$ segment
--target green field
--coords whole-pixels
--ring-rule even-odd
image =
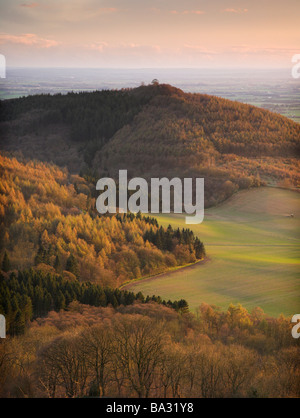
[[[300,194],[287,190],[268,187],[240,192],[220,206],[206,210],[204,222],[199,225],[188,225],[206,245],[207,261],[186,269],[174,271],[160,276],[135,282],[125,287],[135,292],[141,291],[146,295],[159,295],[164,298],[173,300],[183,298],[187,300],[191,309],[195,309],[203,302],[217,305],[225,309],[231,303],[240,303],[249,309],[260,305],[268,315],[276,316],[280,314],[291,315],[300,312],[299,250],[300,246]],[[158,215],[159,223],[165,226],[171,223],[173,227],[186,227],[183,215]]]

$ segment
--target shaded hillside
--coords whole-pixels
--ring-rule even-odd
[[[106,91],[90,93],[70,93],[66,95],[37,95],[1,102],[0,111],[1,131],[3,135],[2,149],[20,151],[27,157],[55,163],[62,166],[66,166],[73,172],[77,172],[81,169],[86,169],[91,162],[96,151],[102,148],[105,143],[122,127],[132,121],[134,116],[141,110],[146,101],[145,99],[137,98],[125,91]]]
[[[160,176],[188,176],[205,178],[206,205],[212,205],[225,199],[237,190],[260,185],[265,182],[279,183],[285,179],[287,185],[298,185],[299,162],[296,157],[299,150],[300,126],[284,117],[250,106],[211,96],[195,94],[187,94],[170,86],[155,86],[136,89],[132,94],[140,94],[148,89],[152,91],[156,89],[157,93],[129,125],[124,126],[97,154],[94,161],[94,168],[100,167],[116,178],[119,168],[127,168],[132,175],[142,175],[147,177]]]
[[[77,279],[96,283],[105,286],[117,287],[127,280],[166,270],[171,267],[193,262],[205,255],[204,245],[187,229],[160,228],[155,219],[133,215],[101,216],[95,211],[95,200],[92,195],[93,187],[84,179],[76,175],[71,175],[55,166],[43,163],[31,162],[25,164],[13,159],[0,156],[0,168],[2,180],[0,186],[0,251],[3,271],[28,268],[35,265],[37,269],[53,274],[57,273],[72,281]]]
[[[213,204],[223,200],[239,189],[260,185],[262,181],[274,183],[285,181],[286,185],[294,186],[298,184],[299,163],[297,158],[299,150],[300,125],[282,116],[251,106],[211,96],[199,94],[187,94],[169,85],[150,85],[128,90],[60,95],[41,95],[1,102],[1,129],[3,134],[2,147],[6,151],[21,152],[25,157],[54,162],[59,165],[66,166],[73,172],[79,172],[97,178],[103,174],[116,177],[120,168],[127,169],[132,176],[139,175],[146,177],[157,176],[204,176],[206,183],[206,204]]]

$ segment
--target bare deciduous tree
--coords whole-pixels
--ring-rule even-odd
[[[92,376],[97,387],[99,396],[106,396],[106,387],[110,379],[113,348],[113,338],[112,333],[108,326],[102,324],[97,326],[92,327],[83,333],[82,338],[82,343],[86,356],[86,360],[91,372]]]
[[[125,374],[126,379],[131,387],[141,399],[143,397],[148,397],[154,380],[156,369],[163,355],[164,339],[164,335],[163,325],[152,319],[136,315],[137,316],[125,316],[115,321],[114,326],[115,350],[115,356],[118,360]]]
[[[41,380],[48,389],[49,395],[54,396],[58,385],[62,386],[65,390],[66,396],[69,397],[83,396],[85,391],[88,375],[88,370],[86,353],[82,345],[82,340],[76,336],[76,337],[65,336],[55,340],[40,353],[41,365]]]

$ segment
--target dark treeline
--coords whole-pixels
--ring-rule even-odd
[[[183,245],[188,247],[191,253],[195,253],[195,255],[198,260],[204,258],[206,254],[204,244],[194,234],[192,230],[183,228],[183,229],[178,228],[174,230],[170,224],[166,229],[159,225],[157,219],[149,216],[142,216],[140,212],[137,214],[129,213],[116,215],[116,219],[120,222],[131,222],[135,219],[141,220],[155,227],[155,231],[151,228],[144,233],[143,237],[144,241],[154,244],[159,250],[173,252],[177,245]]]
[[[117,91],[104,90],[91,93],[75,93],[71,92],[66,95],[58,94],[53,95],[45,94],[31,96],[0,102],[0,121],[9,121],[20,117],[23,113],[35,110],[39,110],[39,115],[29,127],[29,131],[35,131],[44,126],[55,124],[66,124],[70,129],[70,140],[77,142],[84,142],[85,146],[83,152],[86,163],[90,163],[92,160],[96,151],[100,149],[115,133],[125,125],[131,122],[136,114],[141,110],[143,105],[147,103],[147,98],[139,98],[129,93],[128,89]]]
[[[57,312],[67,308],[71,302],[76,301],[88,305],[98,307],[105,307],[110,305],[115,308],[122,305],[125,306],[132,304],[135,300],[146,304],[150,301],[154,301],[170,307],[178,311],[188,311],[188,303],[184,300],[172,302],[163,300],[159,297],[154,296],[145,298],[140,291],[138,294],[124,290],[106,288],[90,283],[81,283],[78,281],[69,281],[60,276],[56,275],[47,274],[31,269],[27,271],[19,271],[18,274],[12,273],[8,279],[0,274],[0,313],[5,315],[7,326],[7,333],[11,335],[19,335],[23,333],[30,321],[39,317],[44,317],[48,312],[53,310]]]
[[[116,219],[122,223],[123,222],[129,221],[129,222],[134,220],[135,219],[141,219],[146,222],[146,223],[154,226],[158,228],[159,226],[157,219],[150,216],[142,216],[142,214],[140,212],[136,214],[128,212],[128,213],[121,214],[117,214],[116,217]]]
[[[203,244],[198,237],[195,237],[193,231],[183,228],[181,231],[178,227],[175,231],[170,224],[166,230],[161,226],[155,233],[152,228],[148,231],[146,231],[143,237],[145,241],[148,241],[152,243],[158,248],[162,250],[173,251],[177,244],[181,244],[189,246],[191,252],[195,251],[195,255],[197,259],[201,259],[205,257],[205,249]]]

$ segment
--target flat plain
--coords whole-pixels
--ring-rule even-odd
[[[291,69],[260,70],[256,69],[170,69],[79,69],[41,68],[37,69],[31,68],[7,68],[7,79],[0,79],[0,99],[2,100],[43,93],[50,94],[86,91],[90,91],[106,89],[118,89],[126,87],[138,87],[142,82],[149,83],[155,78],[159,79],[160,83],[172,84],[186,92],[209,94],[253,105],[279,113],[297,122],[300,122],[300,88],[298,80],[292,78]]]
[[[260,306],[268,315],[277,316],[281,314],[290,315],[300,312],[299,250],[300,246],[300,197],[299,193],[284,189],[266,187],[239,192],[218,207],[206,209],[203,223],[198,225],[185,225],[184,215],[160,215],[156,217],[163,226],[188,227],[204,242],[208,259],[193,266],[131,283],[124,288],[136,292],[140,291],[145,295],[159,295],[163,298],[172,300],[184,298],[188,301],[191,310],[195,310],[202,302],[218,305],[225,310],[230,303],[240,303],[248,309]]]

